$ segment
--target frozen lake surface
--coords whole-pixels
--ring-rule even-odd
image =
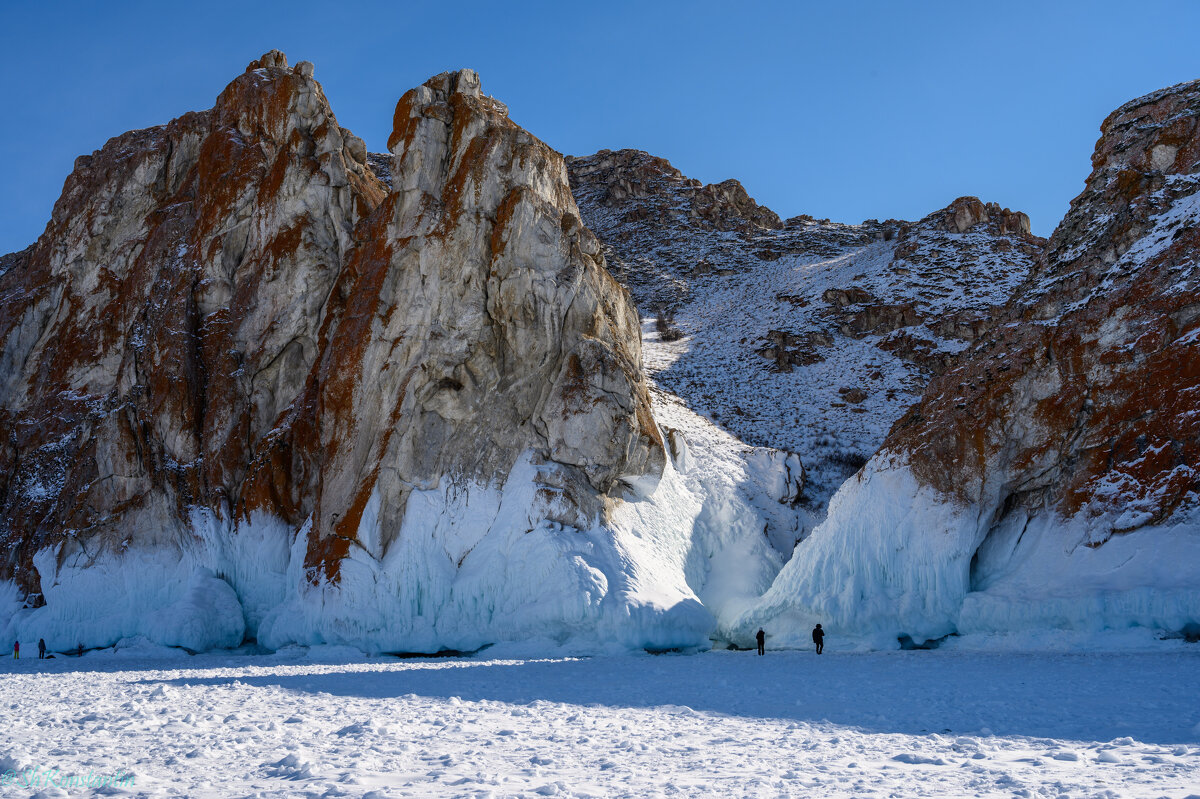
[[[697,655],[619,656],[582,659],[373,659],[343,650],[292,650],[273,655],[178,655],[155,649],[89,653],[82,658],[0,660],[0,767],[5,770],[3,796],[172,795],[194,797],[257,796],[590,796],[594,797],[715,796],[1109,796],[1184,797],[1200,790],[1200,645],[1166,642],[1142,651],[1067,653],[928,651],[878,653],[716,652]],[[120,785],[60,788],[48,783],[90,775],[132,776]]]

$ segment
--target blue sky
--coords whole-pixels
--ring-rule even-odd
[[[1200,77],[1195,34],[1200,28],[1200,3],[708,3],[415,3],[97,2],[21,3],[5,0],[0,8],[0,83],[8,118],[1,128],[0,253],[22,248],[39,236],[75,158],[125,130],[163,123],[185,111],[208,108],[222,88],[253,58],[275,46],[292,61],[312,60],[340,123],[382,151],[396,101],[405,90],[444,70],[470,66],[480,72],[485,91],[509,104],[512,118],[562,152],[582,155],[603,148],[637,147],[667,158],[686,174],[709,183],[736,176],[753,196],[785,217],[802,213],[851,222],[869,218],[917,218],[967,193],[1030,213],[1035,232],[1048,236],[1084,183],[1100,123],[1118,104],[1163,86]]]

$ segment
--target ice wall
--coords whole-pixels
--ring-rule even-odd
[[[876,456],[834,495],[827,520],[795,548],[793,556],[761,599],[729,624],[729,637],[748,641],[760,625],[766,629],[777,646],[809,646],[812,626],[821,622],[832,643],[859,648],[898,648],[902,637],[920,643],[952,634],[1019,634],[1035,630],[1095,632],[1141,626],[1169,635],[1200,622],[1200,522],[1193,513],[1092,547],[1091,532],[1099,523],[1085,512],[1066,520],[1047,510],[1035,514],[1017,507],[995,521],[1000,501],[995,495],[969,507],[918,483],[903,460],[886,452]]]
[[[259,512],[232,525],[206,511],[192,513],[193,543],[182,552],[136,549],[92,560],[80,554],[60,562],[51,548],[37,556],[46,605],[20,610],[14,599],[2,607],[3,636],[33,642],[44,637],[52,649],[110,646],[133,636],[196,651],[232,647],[253,636],[262,646],[341,644],[372,652],[470,651],[497,642],[523,642],[537,648],[583,652],[708,648],[719,616],[746,606],[768,586],[783,560],[763,536],[764,517],[743,492],[757,490],[746,473],[694,464],[712,455],[699,446],[687,475],[668,465],[662,479],[613,503],[607,515],[567,525],[552,480],[554,464],[534,463],[531,452],[521,457],[501,486],[445,479],[438,489],[412,492],[399,531],[392,535],[381,529],[378,497],[371,497],[357,531],[358,545],[341,564],[338,581],[312,585],[304,564],[308,527],[293,531],[280,521]]]

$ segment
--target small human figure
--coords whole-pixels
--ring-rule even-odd
[[[84,650],[83,644],[80,642],[77,647],[77,656],[81,658],[83,654]]]
[[[818,655],[823,653],[823,644],[824,632],[821,624],[817,623],[812,632],[812,639],[816,647],[816,652]]]
[[[764,630],[760,628],[756,635],[758,656],[759,654],[761,656],[765,654],[765,639],[766,635]]]
[[[38,646],[38,655],[39,659],[45,659],[46,653],[46,644],[43,637],[43,639],[39,639]]]
[[[19,641],[15,641],[13,649],[13,659],[19,659],[19,655],[20,647]]]

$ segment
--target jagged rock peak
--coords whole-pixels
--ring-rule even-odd
[[[964,196],[956,199],[945,208],[935,212],[922,219],[922,223],[930,222],[950,233],[965,233],[981,224],[987,225],[989,232],[999,235],[1015,235],[1034,238],[1031,233],[1030,220],[1027,214],[1003,208],[996,203],[984,203],[978,197]]]
[[[482,93],[480,78],[474,70],[464,69],[456,71],[442,73],[429,79],[425,83],[406,92],[397,103],[393,123],[393,129],[388,141],[388,150],[397,155],[397,148],[411,144],[408,134],[415,129],[415,120],[430,115],[445,118],[455,103],[475,101],[478,110],[507,118],[508,110],[505,104]]]
[[[1171,97],[1182,98],[1195,95],[1200,89],[1200,79],[1183,82],[1159,89],[1125,103],[1109,115],[1103,122],[1101,126],[1102,135],[1108,135],[1115,125],[1120,125],[1122,121],[1142,120],[1156,116],[1160,121],[1165,118],[1162,112],[1166,109],[1159,107],[1148,112],[1141,110],[1147,106],[1157,106],[1162,101]],[[1177,112],[1178,106],[1173,106]]]
[[[603,149],[590,156],[565,156],[571,174],[581,178],[593,175],[609,189],[605,202],[610,205],[626,197],[646,196],[650,193],[660,193],[673,183],[698,188],[702,185],[700,181],[687,178],[667,160],[641,150],[631,149],[612,150]]]
[[[357,139],[338,125],[321,89],[305,68],[288,69],[283,54],[272,51],[227,85],[211,110],[185,114],[165,125],[121,134],[75,164],[43,235],[0,273],[0,436],[8,445],[0,455],[0,473],[9,489],[0,500],[0,541],[8,548],[0,573],[32,592],[38,583],[35,554],[55,547],[63,560],[112,547],[185,540],[185,508],[206,507],[225,515],[239,500],[246,471],[262,438],[300,390],[316,355],[323,308],[357,225],[386,195],[358,157]]]
[[[1012,299],[996,338],[930,386],[926,399],[895,426],[886,447],[911,451],[918,476],[947,493],[968,491],[972,501],[995,490],[1055,507],[1066,517],[1081,511],[1114,517],[1093,523],[1097,542],[1107,534],[1166,519],[1186,502],[1200,469],[1190,399],[1197,376],[1190,341],[1198,320],[1200,217],[1200,81],[1164,89],[1122,106],[1103,122],[1086,187],[1050,239],[1047,255]],[[1115,519],[1118,507],[1142,509],[1124,520]],[[999,363],[1024,363],[1022,369],[999,369]]]
[[[407,499],[414,486],[432,489],[444,478],[502,484],[520,455],[530,451],[561,484],[562,505],[576,509],[561,517],[581,526],[603,508],[599,495],[613,491],[623,477],[660,475],[665,458],[641,370],[638,320],[627,292],[608,275],[596,239],[580,222],[561,155],[508,119],[506,106],[482,94],[476,73],[466,70],[437,76],[403,95],[397,106],[392,137],[392,194],[369,222],[363,245],[351,256],[336,295],[348,303],[346,322],[333,330],[326,356],[311,384],[317,396],[300,404],[321,418],[300,418],[294,428],[326,430],[321,439],[304,443],[323,463],[324,481],[317,491],[308,566],[334,579],[349,542],[362,537],[364,505],[372,494],[382,497],[384,530],[400,530]]]
[[[257,69],[273,68],[288,69],[288,63],[286,55],[282,51],[273,49],[263,54],[259,59],[251,62],[247,67],[247,71],[251,71]]]
[[[281,51],[272,49],[247,66],[246,72],[263,69],[274,69],[289,70],[287,56]],[[290,70],[303,78],[312,78],[315,66],[309,61],[300,61]]]
[[[1069,211],[1050,239],[1051,261],[1058,261],[1055,274],[1082,272],[1091,273],[1113,264],[1146,232],[1150,217],[1162,211],[1182,194],[1191,194],[1191,182],[1186,178],[1200,170],[1200,137],[1197,133],[1197,121],[1200,117],[1200,80],[1175,85],[1127,103],[1104,119],[1092,159],[1093,169],[1082,192],[1073,199]],[[1093,213],[1096,206],[1103,205],[1109,210],[1104,214]]]
[[[628,200],[654,199],[671,206],[672,210],[685,214],[687,221],[702,228],[748,233],[781,228],[783,224],[778,216],[767,207],[759,205],[736,179],[706,185],[697,180],[686,177],[666,160],[640,150],[625,149],[617,151],[602,150],[590,156],[567,157],[567,163],[573,177],[573,183],[603,188],[598,201],[606,207],[614,207]],[[660,213],[667,209],[661,208],[653,212]]]
[[[1200,83],[1192,81],[1127,103],[1103,122],[1086,185],[1027,276],[974,342],[929,383],[921,400],[893,425],[881,449],[830,501],[830,515],[796,553],[744,626],[818,618],[867,635],[937,636],[1043,627],[1085,630],[1139,626],[1183,630],[1200,618],[1200,598],[1195,591],[1196,527],[1200,514],[1200,417],[1196,413],[1200,363]],[[981,210],[970,199],[935,217],[965,228]],[[942,234],[964,242],[973,235]]]

